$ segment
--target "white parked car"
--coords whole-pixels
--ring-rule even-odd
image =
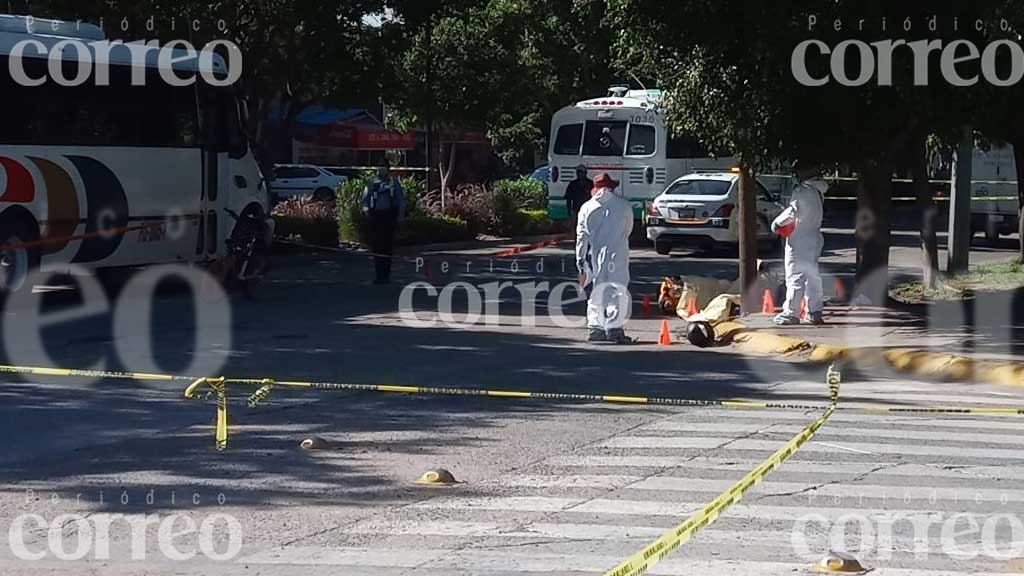
[[[334,201],[337,187],[347,180],[346,176],[337,175],[317,166],[309,165],[275,165],[273,176],[269,183],[271,191],[277,200],[298,196],[311,195],[316,201]]]
[[[738,227],[739,173],[723,171],[709,171],[692,173],[677,179],[647,207],[645,217],[647,238],[654,242],[658,254],[668,255],[675,246],[694,246],[708,250],[718,245],[739,246]],[[754,180],[757,191],[757,220],[759,244],[780,244],[781,239],[771,232],[770,224],[784,209],[783,204],[758,181]]]

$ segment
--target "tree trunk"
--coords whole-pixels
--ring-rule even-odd
[[[927,135],[923,130],[917,130],[914,135],[910,147],[911,170],[913,181],[913,187],[917,202],[917,206],[921,216],[920,233],[922,256],[922,283],[925,288],[932,289],[937,287],[939,274],[937,232],[938,211],[934,201],[928,178],[927,159]]]
[[[891,160],[886,159],[869,162],[861,171],[861,180],[858,189],[858,201],[856,231],[857,256],[856,271],[857,295],[866,297],[874,306],[885,306],[888,301],[888,274],[890,239],[891,176],[892,172]]]
[[[1018,259],[1024,263],[1024,131],[1014,136],[1010,143],[1014,150],[1015,167],[1017,176],[1018,210],[1018,239],[1019,243],[1018,254]]]
[[[441,200],[442,206],[442,211],[444,211],[445,205],[445,196],[447,192],[450,177],[454,170],[456,158],[457,144],[455,141],[449,143],[447,166],[445,165],[443,152],[441,155],[442,159],[439,165],[440,185]]]
[[[757,277],[757,221],[756,192],[747,163],[740,163],[739,197],[739,277],[742,291],[741,298],[741,313],[747,315],[759,312],[758,299],[755,289]]]

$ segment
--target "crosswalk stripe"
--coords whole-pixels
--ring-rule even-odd
[[[618,561],[618,557],[598,554],[571,555],[508,550],[467,549],[463,550],[437,549],[409,549],[321,548],[305,546],[270,549],[239,558],[238,563],[257,565],[288,565],[305,566],[328,565],[358,567],[387,567],[416,568],[418,573],[445,569],[478,574],[489,572],[500,573],[601,572]],[[658,576],[746,576],[753,573],[762,576],[790,576],[807,571],[807,563],[789,562],[729,560],[703,560],[671,555],[646,573]],[[1006,572],[965,572],[946,570],[877,568],[871,572],[873,576],[1004,576]]]
[[[1024,502],[1024,490],[972,488],[968,489],[922,486],[896,486],[849,484],[826,484],[806,493],[809,498],[811,494],[822,497],[900,499],[936,501],[971,502],[981,501],[990,502]],[[729,487],[732,481],[671,477],[650,477],[629,486],[629,490],[653,490],[699,492],[719,492]],[[781,482],[768,480],[759,484],[752,490],[752,494],[760,495],[800,493],[810,486],[804,482]]]
[[[599,447],[610,448],[649,449],[696,449],[711,448],[727,444],[723,450],[754,450],[770,452],[778,447],[779,441],[745,439],[737,440],[727,437],[667,437],[645,436],[619,436],[598,444]],[[1024,460],[1024,449],[972,448],[941,446],[897,444],[887,444],[860,442],[843,442],[842,446],[856,452],[875,454],[931,456],[948,456],[953,453],[960,457],[972,457],[1017,460]],[[805,452],[837,452],[835,445],[826,446],[819,440],[813,440],[801,449]]]
[[[410,509],[497,511],[536,512],[552,512],[584,514],[685,517],[704,505],[704,501],[668,502],[661,500],[614,499],[602,498],[569,500],[562,498],[532,497],[528,498],[518,497],[495,498],[491,497],[453,497],[417,503]],[[730,517],[789,521],[805,519],[814,513],[833,521],[838,518],[851,513],[867,517],[920,516],[930,511],[919,509],[863,508],[859,506],[791,506],[741,503],[733,506],[723,517]],[[980,518],[997,514],[997,512],[979,512],[975,515]],[[973,505],[974,501],[970,496],[960,500],[966,505]],[[894,502],[904,502],[902,498],[893,498]],[[828,499],[822,498],[823,503],[829,503]],[[918,502],[927,502],[920,498]]]
[[[412,504],[409,508],[422,509],[458,509],[501,510],[535,512],[558,512],[583,503],[585,499],[542,497],[527,497],[512,496],[508,497],[471,497],[429,500]]]
[[[626,456],[580,455],[571,454],[550,457],[544,461],[544,465],[577,468],[681,468],[688,465],[694,473],[711,470],[720,471],[745,472],[757,466],[761,462],[754,459],[737,459],[702,457],[696,459],[676,456]],[[848,475],[869,473],[880,467],[886,468],[875,475],[926,477],[967,480],[994,477],[1024,480],[1024,468],[1016,468],[993,466],[954,466],[945,468],[940,465],[914,464],[893,460],[868,462],[843,462],[838,471]],[[779,470],[783,473],[792,472],[817,473],[829,472],[832,461],[790,460]]]
[[[618,542],[645,541],[663,534],[666,527],[652,526],[635,526],[610,524],[536,522],[514,529],[491,522],[472,522],[445,520],[427,522],[408,522],[396,527],[393,522],[369,522],[345,530],[344,534],[374,535],[383,538],[397,536],[438,536],[506,539],[510,544],[518,544],[514,539],[527,540],[533,543],[557,543],[564,540],[581,541],[614,541]],[[793,530],[789,528],[776,530],[743,529],[737,530],[709,528],[700,531],[696,541],[706,544],[733,544],[740,536],[745,545],[787,548],[787,554],[793,553]],[[940,551],[944,543],[940,535],[933,535],[924,541],[915,532],[894,530],[886,542],[875,542],[872,552],[904,553],[922,549]],[[807,532],[799,535],[812,549],[823,550],[829,547],[829,533],[824,531]],[[961,546],[968,544],[965,538],[960,541]]]
[[[495,485],[513,487],[541,487],[564,488],[601,488],[612,489],[622,487],[639,481],[643,477],[635,476],[607,475],[540,475],[518,474],[499,481],[485,482],[480,485],[484,486]]]
[[[823,428],[816,436],[820,438],[828,436],[852,436],[860,438],[889,438],[905,440],[931,440],[965,442],[975,442],[989,444],[1024,444],[1024,435],[1012,435],[993,433],[989,434],[958,431],[953,435],[948,431],[915,430],[843,427],[832,426]],[[662,421],[638,429],[634,432],[658,431],[718,433],[750,433],[766,428],[762,423],[703,423],[668,421]],[[768,431],[775,433],[784,433],[795,434],[803,428],[798,424],[773,426]],[[1020,423],[1023,430],[1024,423]]]
[[[829,427],[835,427],[840,423],[852,423],[862,426],[873,424],[887,424],[903,426],[919,426],[940,428],[963,428],[1020,431],[1024,425],[1024,419],[1018,416],[994,417],[978,418],[974,416],[895,414],[860,412],[844,412],[840,410],[829,419]],[[783,421],[806,422],[808,416],[801,411],[757,410],[759,411],[739,411],[730,413],[730,420],[739,422],[768,420],[773,423]],[[683,421],[692,422],[698,418],[691,412],[682,412],[677,415],[664,419],[665,422]],[[700,418],[708,418],[706,414]]]
[[[953,405],[987,405],[994,404],[1018,407],[1024,406],[1024,399],[1017,397],[1007,397],[999,396],[987,397],[932,393],[926,394],[907,394],[891,391],[877,394],[877,398],[870,398],[872,392],[860,395],[845,388],[841,397],[845,404],[850,404],[867,401],[887,404],[900,403],[922,406]],[[778,402],[789,402],[791,398],[807,399],[807,392],[797,391],[790,391],[784,388],[770,390],[772,400]],[[818,385],[823,400],[827,398],[827,392],[822,385]]]

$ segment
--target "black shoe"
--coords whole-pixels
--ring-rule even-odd
[[[824,325],[825,323],[822,312],[818,312],[814,313],[809,314],[808,322],[813,325]]]
[[[626,336],[623,329],[618,329],[614,330],[609,330],[607,337],[607,341],[614,344],[632,344],[635,342],[633,338]]]
[[[588,338],[588,342],[604,342],[608,341],[608,337],[604,330],[597,328],[591,328],[589,332]]]

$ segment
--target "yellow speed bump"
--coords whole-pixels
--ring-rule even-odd
[[[443,468],[439,468],[425,472],[425,473],[413,483],[420,485],[439,486],[453,486],[462,483],[457,481],[451,472]]]
[[[869,571],[853,556],[849,554],[840,552],[830,552],[810,568],[813,572],[829,574],[864,574]]]

